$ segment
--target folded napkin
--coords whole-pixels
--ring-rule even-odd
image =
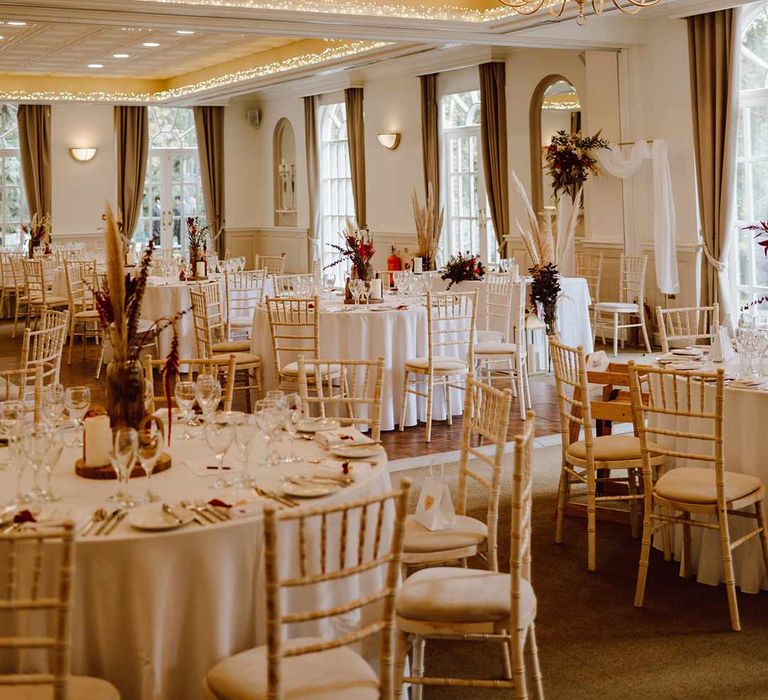
[[[315,434],[315,441],[319,444],[324,447],[330,448],[342,445],[360,445],[371,444],[375,442],[369,437],[365,435],[352,426],[347,426],[341,428],[319,432]]]

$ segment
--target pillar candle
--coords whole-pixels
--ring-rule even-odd
[[[205,263],[199,260],[196,264],[195,276],[199,278],[205,278]]]
[[[109,452],[111,448],[112,436],[109,416],[105,415],[87,417],[84,422],[84,456],[86,465],[91,467],[109,465],[110,463]]]
[[[419,274],[423,272],[423,261],[421,257],[413,258],[413,273]]]
[[[371,289],[371,299],[377,300],[381,300],[383,295],[382,292],[382,279],[374,279],[370,281]]]

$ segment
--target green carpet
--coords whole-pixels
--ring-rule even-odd
[[[678,577],[678,563],[666,563],[659,552],[652,553],[644,610],[632,607],[640,542],[631,537],[628,526],[598,522],[597,543],[598,572],[587,572],[586,520],[566,518],[563,544],[554,544],[554,517],[560,454],[560,447],[547,447],[534,450],[533,583],[538,599],[537,635],[546,697],[553,700],[634,699],[673,699],[718,700],[734,698],[741,700],[768,698],[768,595],[738,594],[743,632],[731,632],[724,587],[708,586]],[[431,676],[458,673],[468,676],[492,676],[501,673],[501,653],[497,644],[427,642],[427,671]],[[424,699],[467,700],[513,697],[509,691],[451,688],[424,688]],[[499,531],[501,564],[504,571],[508,562],[510,478],[503,492]],[[394,482],[404,476],[413,480],[413,509],[426,468],[392,474]],[[484,519],[485,500],[480,489],[470,491],[469,514]],[[446,480],[455,494],[457,465],[446,466]]]

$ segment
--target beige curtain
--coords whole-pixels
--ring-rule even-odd
[[[216,237],[216,248],[219,255],[223,257],[226,253],[225,226],[225,213],[224,202],[225,198],[224,179],[224,108],[220,106],[201,106],[193,108],[200,161],[201,176],[206,212],[206,217],[212,236]]]
[[[481,101],[481,144],[487,193],[491,216],[498,245],[500,257],[506,257],[507,236],[509,232],[509,204],[505,75],[505,63],[494,62],[479,65]]]
[[[36,214],[40,219],[51,212],[51,171],[50,162],[51,140],[51,125],[50,106],[22,104],[18,106],[17,119],[19,132],[21,165],[24,187],[31,217]]]
[[[149,148],[148,125],[148,109],[144,106],[115,106],[115,127],[117,139],[117,201],[118,215],[122,217],[124,235],[132,240],[140,216]]]
[[[707,305],[719,301],[725,315],[729,314],[730,298],[728,272],[729,251],[734,235],[733,206],[734,202],[738,121],[738,107],[741,9],[728,9],[687,18],[688,30],[692,109],[701,228],[705,256],[702,280],[702,304]]]
[[[305,145],[307,176],[309,215],[308,246],[308,264],[311,271],[313,260],[322,260],[321,239],[321,208],[319,164],[319,154],[316,117],[317,111],[317,96],[304,96],[304,113]]]
[[[345,100],[350,163],[353,195],[357,224],[361,228],[367,225],[366,198],[365,153],[363,94],[363,88],[348,88],[344,90]]]
[[[429,186],[431,182],[435,201],[439,208],[440,198],[439,142],[439,111],[437,91],[438,74],[420,75],[421,97],[421,119],[423,163],[425,194],[429,192]]]

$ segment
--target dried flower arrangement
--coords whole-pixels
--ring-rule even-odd
[[[471,281],[482,280],[485,275],[485,269],[478,256],[470,254],[468,251],[466,254],[459,253],[451,257],[446,264],[440,279],[449,280],[448,290],[455,284],[464,281]]]
[[[434,197],[432,183],[429,183],[425,206],[421,207],[415,188],[412,194],[412,204],[418,244],[418,256],[424,258],[424,270],[433,270],[444,220],[444,210],[441,206],[438,213],[436,210],[436,203]]]
[[[577,193],[590,175],[598,173],[597,162],[593,155],[593,151],[603,149],[610,149],[609,141],[600,138],[600,131],[593,136],[584,136],[581,132],[569,133],[560,129],[552,138],[550,144],[546,150],[546,160],[548,173],[552,178],[554,194],[557,197],[561,191],[571,196],[572,201],[576,203]]]
[[[41,217],[36,213],[33,216],[29,225],[22,224],[20,228],[23,236],[28,236],[28,242],[29,256],[32,257],[34,248],[44,245],[47,253],[51,242],[52,220],[51,215],[48,213]]]
[[[336,266],[346,259],[350,261],[357,279],[368,280],[371,272],[370,263],[375,252],[373,239],[367,227],[357,229],[351,220],[347,220],[345,233],[341,234],[343,245],[329,244],[339,255],[337,259],[324,267],[326,269]]]
[[[561,290],[557,266],[552,263],[548,263],[542,266],[535,265],[528,270],[532,277],[531,290],[531,301],[538,316],[543,314],[543,320],[549,334],[556,332],[556,307]]]

